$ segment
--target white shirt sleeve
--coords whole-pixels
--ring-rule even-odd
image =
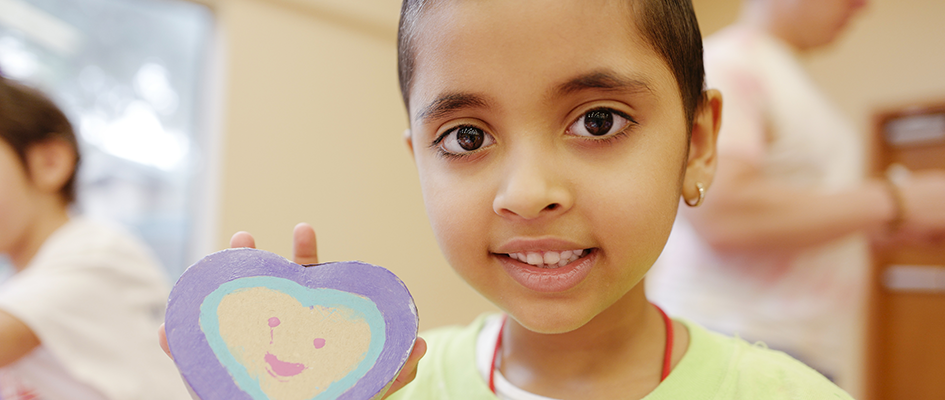
[[[40,338],[43,347],[78,381],[94,388],[110,399],[189,399],[173,363],[158,346],[156,333],[161,321],[169,287],[159,268],[146,249],[126,233],[88,221],[80,220],[71,222],[50,237],[27,267],[0,286],[0,308],[21,320]],[[42,394],[44,385],[53,385],[41,376],[31,379]]]

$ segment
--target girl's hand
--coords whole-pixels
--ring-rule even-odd
[[[293,262],[303,265],[318,263],[316,236],[313,228],[308,223],[300,223],[294,227],[293,236]],[[418,363],[427,350],[426,342],[419,336],[406,363],[384,396],[386,398],[412,381],[416,375]],[[249,232],[241,231],[234,234],[230,240],[230,248],[236,248],[246,247],[255,249],[255,240]],[[158,332],[160,345],[166,354],[173,359],[168,347],[165,328],[163,323]]]
[[[907,179],[900,183],[899,187],[902,204],[902,227],[905,232],[925,236],[937,236],[945,233],[945,170],[927,170],[923,171],[913,171]]]

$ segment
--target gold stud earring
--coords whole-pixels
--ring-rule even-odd
[[[698,192],[698,197],[695,202],[690,202],[689,199],[684,199],[685,203],[690,207],[697,207],[702,204],[705,198],[705,188],[701,182],[696,182],[695,186]]]

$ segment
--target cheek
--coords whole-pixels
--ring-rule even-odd
[[[643,248],[650,249],[658,245],[657,254],[667,239],[674,221],[679,202],[676,173],[662,179],[652,176],[626,184],[612,196],[599,200],[592,207],[596,209],[608,209],[614,211],[597,215],[597,226],[609,234],[603,236],[613,238],[623,243],[634,244],[633,248]]]
[[[617,242],[610,245],[612,249],[638,252],[637,256],[655,260],[669,236],[679,204],[680,184],[686,157],[684,138],[657,146],[651,146],[647,152],[630,157],[622,165],[611,167],[611,172],[605,181],[610,182],[601,195],[588,195],[584,200],[590,203],[586,209],[593,213],[596,227],[604,232],[603,238]],[[633,171],[622,173],[618,171]]]
[[[421,184],[425,206],[433,231],[441,249],[451,263],[465,254],[472,252],[483,252],[484,240],[487,223],[486,219],[492,214],[491,199],[484,187],[484,179],[469,179],[437,169],[429,162],[419,166]]]

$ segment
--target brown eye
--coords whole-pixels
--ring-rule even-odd
[[[574,122],[571,125],[568,129],[568,133],[576,136],[593,137],[601,137],[614,135],[624,131],[627,126],[636,122],[626,114],[607,108],[601,108],[588,111]]]
[[[435,143],[444,153],[448,154],[459,155],[469,153],[492,145],[496,141],[492,136],[481,129],[473,126],[459,126],[449,131],[442,136]]]
[[[601,136],[607,134],[613,126],[614,120],[613,114],[609,111],[605,110],[596,110],[585,113],[584,117],[584,126],[587,132],[595,136]]]
[[[478,129],[471,127],[462,127],[457,130],[456,142],[463,150],[470,151],[476,150],[483,145],[485,133]]]

